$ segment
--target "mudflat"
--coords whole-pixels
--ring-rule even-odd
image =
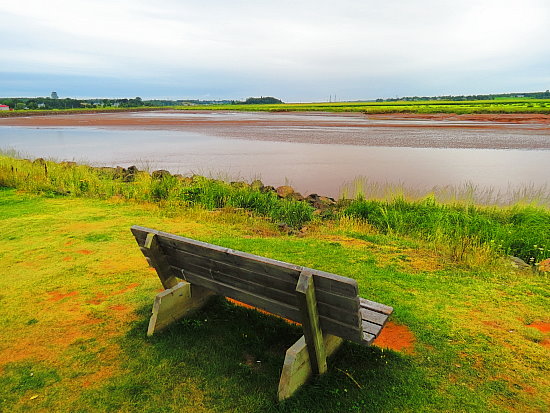
[[[466,115],[444,114],[391,114],[369,115],[354,113],[299,112],[270,113],[266,112],[187,111],[165,110],[161,111],[48,115],[0,118],[0,126],[47,127],[93,127],[104,128],[186,130],[221,137],[240,139],[294,142],[324,144],[341,144],[371,146],[395,146],[453,148],[519,149],[550,149],[550,115],[538,114],[472,114]],[[401,136],[398,140],[393,133],[398,127]],[[402,140],[404,130],[410,135],[410,139]],[[483,131],[483,139],[479,139],[475,130]]]

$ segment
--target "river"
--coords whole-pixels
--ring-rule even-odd
[[[12,149],[29,158],[43,157],[107,166],[136,166],[141,169],[166,169],[174,173],[206,175],[231,180],[261,179],[266,184],[275,186],[290,184],[303,194],[314,193],[338,197],[347,183],[347,193],[354,192],[357,183],[367,183],[371,190],[399,186],[421,192],[437,186],[475,187],[484,192],[499,193],[548,187],[550,180],[550,129],[548,125],[498,124],[487,122],[444,121],[418,119],[380,119],[358,115],[303,113],[287,113],[169,112],[79,115],[25,118],[10,120],[0,119],[0,149]]]

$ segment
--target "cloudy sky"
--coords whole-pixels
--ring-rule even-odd
[[[47,96],[54,90],[62,97],[109,97],[241,99],[251,96],[275,96],[287,101],[324,101],[335,95],[338,100],[353,100],[383,97],[529,91],[550,89],[550,0],[424,0],[290,1],[234,0],[230,1],[126,0],[0,0],[0,96]]]

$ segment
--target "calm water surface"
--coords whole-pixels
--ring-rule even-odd
[[[314,128],[306,126],[261,127],[260,138],[254,140],[254,130],[258,131],[260,127],[232,126],[226,134],[221,128],[205,129],[193,127],[181,130],[74,127],[37,128],[13,126],[0,126],[0,148],[17,150],[27,157],[50,157],[60,160],[70,160],[105,166],[136,166],[141,169],[167,169],[174,173],[210,175],[227,179],[261,179],[266,184],[273,185],[292,184],[299,192],[338,196],[343,184],[362,176],[372,182],[397,184],[418,189],[428,189],[435,186],[458,185],[469,182],[482,187],[490,187],[501,190],[527,185],[544,186],[550,183],[550,150],[544,148],[550,141],[548,132],[536,134],[521,129],[500,131],[423,128],[412,130],[403,127],[360,130],[343,126],[321,126]],[[414,139],[438,139],[439,133],[446,139],[466,140],[470,139],[514,140],[535,139],[544,149],[494,149],[414,147]],[[392,146],[369,146],[362,133],[388,135]],[[346,117],[316,115],[318,119],[333,123]],[[169,116],[162,113],[139,113],[131,116]],[[252,119],[265,114],[239,114],[239,118]],[[314,137],[303,142],[300,137],[303,132]],[[231,114],[212,114],[211,117],[227,118]],[[277,114],[286,119],[293,119],[293,114]],[[187,113],[181,116],[200,117],[206,115]],[[351,142],[348,138],[350,134],[360,135]],[[345,144],[337,143],[339,135]]]

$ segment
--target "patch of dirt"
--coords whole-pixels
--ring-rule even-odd
[[[139,283],[132,283],[122,289],[118,291],[116,291],[109,295],[117,295],[122,294],[131,290],[139,286],[141,284]]]
[[[75,251],[76,253],[84,255],[89,255],[93,253],[92,251],[85,249],[81,249],[83,250],[79,250]]]
[[[105,301],[108,298],[112,296],[119,295],[123,294],[139,286],[141,284],[137,283],[132,283],[120,290],[109,293],[97,293],[93,298],[86,301],[86,303],[96,305],[98,305]]]
[[[414,354],[414,350],[415,338],[412,332],[404,325],[400,325],[390,321],[386,325],[382,330],[381,334],[375,339],[374,344],[379,347],[386,348],[408,354]]]
[[[550,331],[550,322],[545,322],[539,321],[541,322],[535,322],[528,325],[528,327],[531,327],[536,329],[543,333],[549,333]]]
[[[58,359],[61,353],[77,340],[82,339],[87,339],[92,337],[92,332],[89,326],[103,321],[81,311],[79,303],[73,301],[69,301],[60,304],[59,311],[56,311],[60,316],[59,320],[40,323],[40,328],[36,328],[32,329],[32,334],[28,334],[11,342],[7,348],[0,349],[0,367],[10,363],[27,359],[42,360],[47,360],[49,361]]]
[[[78,295],[80,293],[77,291],[73,291],[66,293],[61,293],[57,291],[51,291],[46,293],[51,297],[47,299],[50,301],[56,302],[68,297],[73,297]]]
[[[73,259],[73,257],[67,256],[68,257],[64,257],[63,260],[64,261],[66,262],[74,260]]]

